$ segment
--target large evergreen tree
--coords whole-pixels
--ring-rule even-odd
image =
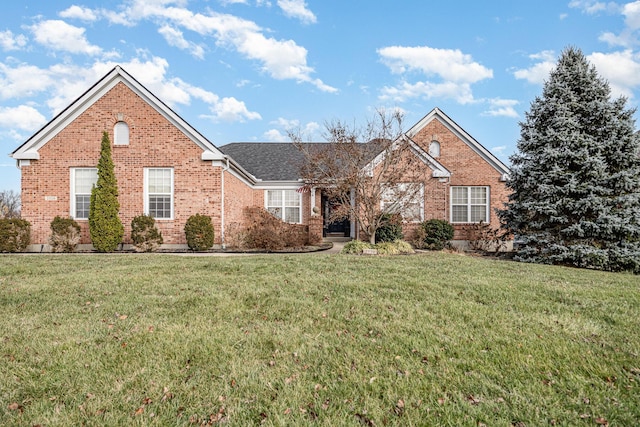
[[[634,110],[626,108],[626,98],[611,99],[609,83],[601,78],[579,49],[566,48],[544,86],[542,96],[535,99],[521,126],[521,134],[518,144],[518,152],[511,157],[512,173],[507,185],[513,191],[505,209],[498,213],[507,229],[521,241],[516,257],[523,261],[570,265],[614,271],[631,270],[640,273],[640,135],[635,131]]]
[[[89,227],[92,243],[95,249],[101,252],[113,252],[122,241],[124,233],[123,225],[118,216],[119,208],[117,181],[115,176],[114,165],[111,154],[111,145],[108,133],[104,131],[102,136],[100,157],[97,169],[98,177],[97,182],[91,193],[89,215]]]

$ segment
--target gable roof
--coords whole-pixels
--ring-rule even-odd
[[[300,170],[305,160],[304,155],[294,143],[248,142],[242,143],[233,143],[222,146],[220,150],[257,179],[263,181],[298,181],[302,180]],[[452,175],[447,169],[409,138],[410,150],[422,161],[432,169],[434,177],[447,177]],[[379,161],[379,157],[383,155],[384,144],[374,140],[366,143],[357,144],[364,152],[363,160],[368,163],[361,165],[364,168]],[[303,144],[311,150],[318,150],[331,149],[332,144],[325,142]]]
[[[11,153],[11,157],[17,160],[39,160],[38,150],[110,90],[120,82],[124,84],[170,122],[203,150],[201,160],[221,160],[225,157],[212,143],[122,68],[120,66],[116,66],[90,88],[44,126],[19,147]]]
[[[433,120],[438,120],[450,131],[471,148],[475,152],[501,174],[504,180],[510,173],[510,169],[501,161],[448,116],[438,108],[436,107],[419,121],[405,133],[409,138],[413,138],[417,134]]]

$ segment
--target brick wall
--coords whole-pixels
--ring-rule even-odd
[[[143,213],[143,168],[148,167],[174,167],[174,220],[157,220],[156,224],[163,234],[165,244],[185,244],[184,225],[188,217],[197,213],[211,215],[215,227],[216,241],[220,241],[221,193],[220,185],[221,169],[212,167],[211,162],[201,160],[202,149],[189,139],[153,108],[123,84],[119,83],[90,107],[39,150],[41,160],[32,160],[30,165],[22,167],[22,215],[32,223],[32,244],[46,244],[50,234],[49,224],[56,215],[70,216],[70,169],[76,167],[96,167],[99,157],[102,132],[107,131],[113,144],[113,127],[120,118],[129,125],[130,143],[126,146],[111,146],[119,192],[120,217],[125,227],[124,243],[130,242],[130,224],[133,217]],[[90,243],[87,220],[79,220],[82,230],[82,243]]]
[[[425,220],[432,217],[450,220],[450,186],[488,186],[490,190],[490,214],[489,223],[495,227],[499,227],[499,221],[493,208],[502,208],[508,197],[508,190],[505,183],[501,181],[501,174],[470,147],[446,127],[443,123],[436,119],[427,124],[413,139],[419,145],[428,152],[430,143],[434,140],[440,142],[440,156],[436,159],[452,173],[450,180],[446,183],[439,183],[432,193],[434,199],[425,198]],[[456,235],[453,239],[466,239],[462,224],[455,224]],[[431,217],[431,210],[426,208],[432,204],[439,211]]]

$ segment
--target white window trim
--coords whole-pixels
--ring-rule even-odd
[[[408,223],[419,223],[424,221],[424,212],[425,208],[424,197],[424,183],[420,182],[421,183],[410,183],[404,182],[406,183],[398,183],[394,185],[413,184],[419,184],[420,188],[417,197],[419,197],[419,201],[420,205],[419,210],[419,219],[410,221],[409,220],[405,220],[403,215],[403,222]],[[384,213],[384,197],[380,201],[380,210]],[[384,188],[382,192],[384,194]],[[399,213],[402,214],[402,212]]]
[[[170,167],[146,167],[143,171],[143,209],[145,215],[150,215],[149,210],[149,193],[148,189],[149,179],[149,170],[155,169],[159,169],[170,170],[171,188],[170,198],[171,208],[171,213],[169,218],[153,218],[157,221],[167,221],[174,220],[175,215],[174,192],[175,192],[174,185],[174,168]]]
[[[291,224],[302,224],[302,205],[303,207],[302,198],[302,194],[297,192],[296,189],[279,189],[269,189],[264,191],[264,206],[267,211],[269,206],[268,203],[268,191],[282,191],[282,205],[280,206],[282,214],[282,218],[279,218],[283,221],[286,222],[284,218],[285,216],[285,211],[286,205],[284,191],[294,191],[298,197],[299,209],[299,217],[297,222],[291,222]]]
[[[453,224],[476,224],[480,221],[471,222],[473,221],[466,221],[462,222],[453,220],[453,188],[467,188],[467,219],[470,219],[471,217],[471,188],[486,188],[486,201],[487,199],[485,215],[486,219],[485,223],[490,223],[490,209],[491,203],[490,190],[490,186],[474,186],[456,185],[450,187],[449,198],[449,202],[450,222]]]
[[[128,125],[125,121],[121,120],[116,122],[114,126],[114,146],[128,146],[130,138],[130,129]],[[126,131],[126,138],[118,137],[119,133],[121,136],[121,132],[118,132],[118,127],[122,127],[123,124]]]
[[[88,220],[88,217],[84,218],[76,217],[76,172],[78,170],[95,170],[97,174],[97,168],[93,167],[74,167],[70,169],[70,217],[76,220]]]

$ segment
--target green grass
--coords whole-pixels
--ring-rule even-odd
[[[221,422],[227,425],[421,425],[480,426],[539,425],[632,426],[640,421],[640,281],[637,276],[498,261],[441,253],[410,256],[376,257],[313,254],[222,258],[161,255],[52,255],[0,256],[0,425],[197,425]]]

